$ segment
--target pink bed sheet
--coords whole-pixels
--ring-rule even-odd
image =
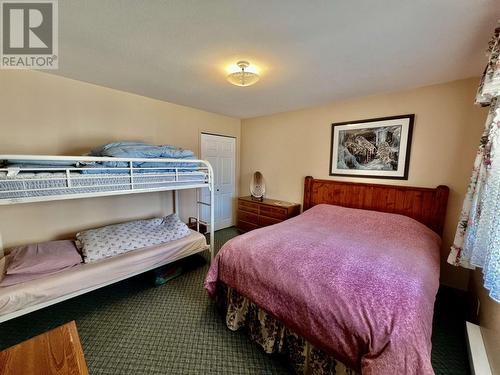
[[[319,204],[297,217],[276,225],[252,231],[237,237],[225,244],[213,262],[205,281],[206,290],[213,298],[219,280],[253,301],[317,347],[322,349],[348,366],[365,374],[434,374],[431,364],[431,339],[433,308],[439,281],[439,236],[423,225],[405,216]]]

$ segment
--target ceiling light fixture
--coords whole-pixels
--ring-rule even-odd
[[[260,78],[258,74],[253,69],[249,69],[250,65],[248,61],[238,61],[235,66],[227,77],[228,82],[234,85],[243,87],[252,85],[256,83]]]

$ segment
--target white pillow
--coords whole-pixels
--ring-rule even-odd
[[[85,263],[90,263],[105,258],[121,254],[133,250],[150,247],[182,238],[188,236],[190,233],[189,227],[180,220],[175,213],[166,217],[144,220],[133,221],[84,231],[77,234],[77,245],[82,253]]]

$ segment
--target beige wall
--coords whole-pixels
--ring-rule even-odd
[[[356,179],[356,181],[375,182],[386,184],[406,184],[415,186],[432,187],[442,184],[450,186],[450,192],[442,252],[441,282],[458,288],[467,289],[468,271],[450,266],[444,261],[449,251],[476,150],[484,124],[487,111],[472,104],[479,79],[468,79],[459,81],[391,94],[374,96],[333,103],[325,106],[257,118],[242,121],[241,174],[240,194],[248,194],[248,185],[252,173],[257,170],[262,172],[266,181],[267,196],[278,199],[301,202],[304,176],[311,175],[316,178],[328,178],[329,164],[331,123],[345,121],[412,113],[416,115],[412,146],[408,181],[367,179]],[[334,177],[340,180],[354,180],[350,178]]]
[[[239,177],[239,156],[240,120],[119,91],[39,72],[29,71],[0,71],[0,153],[31,154],[80,155],[96,145],[116,140],[142,140],[159,144],[172,144],[194,150],[199,156],[200,131],[237,136],[237,167],[236,182]],[[0,230],[6,247],[18,244],[70,236],[78,230],[104,224],[136,218],[149,217],[172,212],[171,192],[145,194],[4,206],[0,207]],[[186,191],[181,193],[181,213],[183,217],[193,213],[195,197],[193,191]]]

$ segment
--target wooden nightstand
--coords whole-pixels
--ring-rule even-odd
[[[238,198],[237,227],[240,231],[248,231],[281,222],[299,214],[300,212],[300,204],[293,203],[270,199],[265,199],[262,201],[257,201],[248,196]]]

